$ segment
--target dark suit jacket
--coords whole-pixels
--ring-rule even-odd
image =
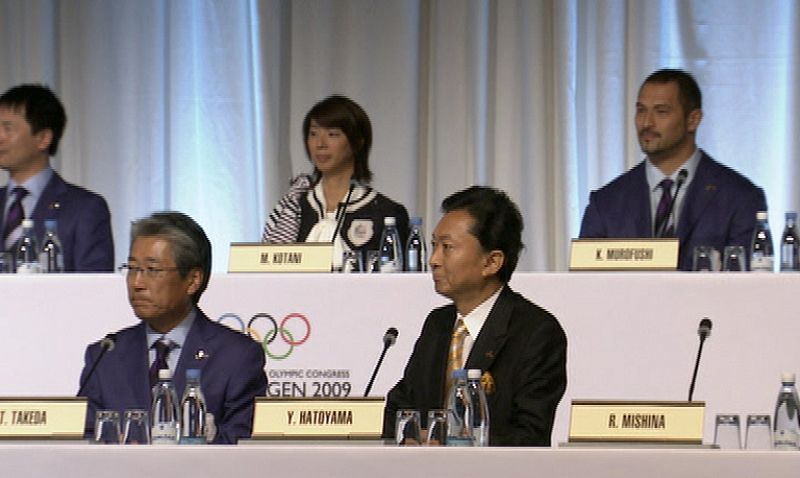
[[[34,231],[40,244],[45,233],[44,220],[54,219],[58,221],[57,232],[63,247],[64,268],[66,272],[111,272],[114,268],[114,251],[109,209],[105,201],[100,195],[66,182],[55,171],[37,203],[31,217],[35,221]],[[0,211],[5,209],[6,186],[0,189]],[[3,216],[0,212],[0,232],[4,229]]]
[[[722,252],[726,245],[743,245],[749,253],[757,210],[767,210],[766,198],[763,191],[739,173],[715,161],[703,151],[695,175],[686,193],[678,222],[677,235],[680,245],[679,270],[691,270],[694,247],[702,245],[713,246]],[[653,237],[650,198],[644,161],[592,194],[584,214],[580,234],[580,238],[644,238]]]
[[[173,378],[178,398],[182,396],[185,385],[185,370],[193,368],[201,369],[201,386],[206,401],[207,411],[213,413],[218,431],[214,443],[235,444],[240,438],[249,438],[251,434],[255,396],[265,395],[267,382],[264,371],[265,359],[263,349],[252,339],[223,325],[213,322],[199,310],[185,341]],[[118,332],[114,349],[105,355],[86,386],[85,395],[88,399],[85,436],[90,437],[93,433],[96,410],[119,410],[121,415],[126,409],[150,409],[152,397],[149,382],[149,365],[145,323],[141,323]],[[99,354],[101,349],[98,341],[86,349],[84,370],[81,375],[81,384],[85,380],[89,369]],[[206,358],[198,358],[196,353],[202,349]]]
[[[556,408],[566,389],[566,336],[555,317],[505,286],[474,343],[464,368],[477,368],[492,375],[497,390],[487,395],[490,414],[490,445],[522,445],[549,446]],[[388,439],[394,436],[396,411],[400,409],[415,409],[420,411],[425,427],[428,409],[443,408],[445,377],[451,336],[456,318],[456,307],[452,304],[434,310],[428,315],[402,378],[388,394],[384,420],[383,436]]]

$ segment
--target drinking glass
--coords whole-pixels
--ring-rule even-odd
[[[118,411],[104,410],[98,410],[96,413],[95,432],[93,442],[97,444],[120,444],[120,417]]]
[[[718,414],[716,417],[715,436],[714,443],[721,449],[741,449],[740,426],[740,419],[739,415],[725,414]]]
[[[376,250],[367,250],[366,253],[366,257],[363,271],[372,273],[375,272],[380,272],[380,252]]]
[[[743,246],[726,246],[724,250],[724,260],[723,262],[724,266],[722,270],[732,272],[741,272],[746,271],[746,263],[745,250]]]
[[[441,446],[446,445],[447,433],[447,410],[438,409],[434,409],[428,411],[427,428],[427,446]]]
[[[361,272],[363,269],[363,263],[361,251],[343,251],[342,268],[342,273],[348,273]]]
[[[422,444],[422,439],[420,419],[420,413],[416,410],[398,410],[396,416],[395,439],[396,444],[402,446],[416,446]]]
[[[714,258],[716,250],[711,246],[697,246],[694,248],[693,265],[693,271],[711,272],[720,269],[715,266],[715,260]]]
[[[123,444],[150,444],[150,432],[149,415],[146,410],[126,410],[124,414],[124,427]]]
[[[745,449],[758,450],[765,450],[772,449],[773,443],[771,428],[771,419],[770,415],[747,415],[747,423],[745,445]]]
[[[7,252],[0,252],[0,273],[14,273],[14,266],[13,257],[11,253]]]

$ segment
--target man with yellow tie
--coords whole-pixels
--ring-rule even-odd
[[[452,381],[452,371],[459,368],[480,369],[490,411],[490,445],[549,446],[556,408],[566,388],[566,337],[556,318],[509,288],[507,284],[517,264],[521,248],[522,217],[517,207],[504,192],[488,187],[474,186],[447,197],[442,204],[443,216],[433,232],[430,264],[436,292],[452,300],[452,304],[435,309],[428,316],[401,379],[388,395],[385,411],[383,437],[393,437],[396,411],[402,409],[419,409],[424,426],[428,410],[444,408]]]

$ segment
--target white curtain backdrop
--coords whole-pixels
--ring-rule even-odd
[[[69,121],[60,153],[52,165],[68,179],[103,194],[111,206],[118,261],[127,257],[129,221],[156,210],[175,209],[191,214],[205,227],[215,245],[215,271],[226,271],[228,242],[258,240],[263,220],[294,174],[309,170],[300,131],[302,119],[313,103],[332,93],[346,94],[364,106],[374,125],[372,164],[377,188],[423,217],[428,233],[439,217],[438,205],[446,195],[472,184],[489,184],[506,190],[519,204],[527,221],[520,270],[565,270],[570,237],[576,237],[588,194],[641,160],[632,122],[636,92],[645,75],[660,67],[680,67],[695,73],[704,94],[704,117],[698,143],[713,156],[747,175],[767,192],[774,234],[779,236],[785,210],[800,208],[798,156],[800,12],[794,0],[383,0],[60,0],[0,0],[0,90],[24,82],[49,83],[66,104]]]

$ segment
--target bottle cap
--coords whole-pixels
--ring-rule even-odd
[[[396,220],[395,217],[391,216],[386,216],[388,217],[384,217],[384,225],[387,226],[393,226],[396,224]]]
[[[158,379],[161,381],[171,380],[172,378],[172,371],[167,368],[163,368],[158,370]]]
[[[187,369],[186,372],[186,379],[187,381],[192,380],[199,380],[201,376],[201,373],[200,369]]]
[[[25,228],[32,228],[34,227],[34,223],[33,219],[28,218],[24,218],[22,222],[22,227]]]
[[[411,218],[411,224],[414,226],[421,226],[423,222],[422,218],[418,216],[415,216]]]
[[[756,219],[760,221],[764,221],[768,219],[768,212],[766,211],[758,211],[756,214]]]
[[[483,372],[479,369],[468,369],[467,373],[468,379],[480,379]]]
[[[457,369],[453,371],[452,375],[455,380],[466,380],[467,378],[467,371],[464,369]]]
[[[781,375],[781,381],[784,383],[795,383],[796,377],[794,373],[787,372],[783,372]]]
[[[49,220],[45,220],[45,229],[48,230],[55,230],[57,227],[57,220],[53,219],[47,219]]]

